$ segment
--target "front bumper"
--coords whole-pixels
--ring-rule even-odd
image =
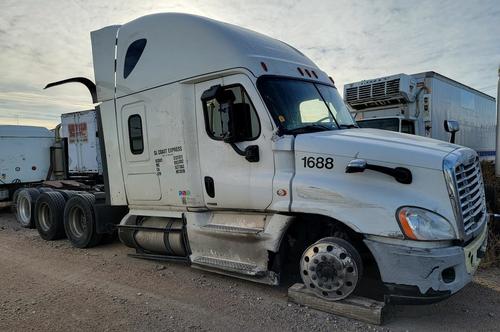
[[[364,240],[376,261],[380,272],[381,278],[387,289],[388,301],[395,303],[427,303],[439,301],[457,292],[471,281],[486,247],[487,241],[487,224],[485,223],[484,229],[474,240],[465,247],[457,246],[434,248],[418,248],[409,246],[378,241],[370,238]]]

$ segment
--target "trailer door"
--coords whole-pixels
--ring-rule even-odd
[[[210,208],[224,208],[252,210],[264,210],[270,205],[272,198],[272,184],[274,172],[274,165],[270,139],[272,131],[269,118],[253,84],[247,76],[241,74],[196,84],[196,112],[202,184],[206,205]],[[245,157],[238,154],[230,144],[224,142],[222,138],[225,129],[221,122],[219,106],[216,100],[201,101],[201,97],[204,92],[216,85],[221,85],[226,90],[234,94],[235,98],[234,105],[245,108],[250,108],[249,126],[248,131],[250,136],[248,141],[235,143],[241,151],[251,144],[259,147],[259,162],[249,162]]]

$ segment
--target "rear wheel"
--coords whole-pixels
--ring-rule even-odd
[[[79,194],[69,199],[64,210],[64,228],[68,238],[75,247],[84,248],[95,246],[100,242],[102,235],[96,233],[96,224],[94,208],[95,197],[90,194]]]
[[[26,188],[19,188],[15,190],[12,196],[12,200],[11,211],[12,213],[16,214],[17,208],[17,199],[20,192]]]
[[[71,198],[81,194],[89,194],[86,192],[81,191],[65,190],[58,190],[58,192],[62,194],[65,199],[68,200]]]
[[[20,191],[17,196],[16,201],[16,218],[22,227],[29,228],[34,228],[35,223],[34,216],[35,204],[37,199],[40,194],[38,190],[33,188],[27,188]]]
[[[306,249],[303,254],[300,262],[301,274],[302,279],[305,285],[319,297],[327,300],[334,301],[343,299],[352,294],[357,287],[362,276],[363,271],[362,260],[357,250],[348,242],[335,236],[321,239]]]
[[[40,235],[43,239],[48,241],[55,240],[65,237],[64,224],[64,210],[66,199],[58,192],[51,191],[42,193],[38,198],[35,207],[35,225]]]

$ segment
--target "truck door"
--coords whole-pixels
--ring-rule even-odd
[[[274,166],[271,142],[272,127],[268,116],[253,84],[247,76],[240,74],[196,84],[195,94],[200,163],[204,193],[204,198],[208,208],[259,210],[264,210],[270,205],[272,198],[272,184],[274,172]],[[238,149],[243,150],[248,146],[253,145],[257,146],[259,151],[259,162],[250,162],[243,156],[239,155],[231,145],[223,141],[224,134],[228,130],[224,127],[219,110],[221,105],[215,100],[202,100],[202,93],[219,84],[229,93],[234,94],[234,107],[250,109],[248,120],[249,126],[248,131],[249,139],[244,142],[235,143]]]
[[[161,193],[159,179],[155,167],[149,147],[148,132],[148,115],[146,111],[146,103],[129,96],[117,100],[116,103],[118,118],[120,149],[125,187],[129,203],[138,204],[146,202],[157,201],[161,200]],[[107,170],[111,172],[114,170]]]

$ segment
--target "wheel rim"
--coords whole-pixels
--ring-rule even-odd
[[[38,221],[40,228],[44,231],[48,231],[52,225],[51,220],[51,212],[49,207],[47,203],[43,202],[44,203],[41,203],[37,213]]]
[[[74,207],[70,210],[69,217],[69,227],[71,232],[74,236],[78,238],[82,237],[85,233],[87,228],[86,218],[84,213],[82,209],[78,207]]]
[[[22,196],[23,197],[18,197],[18,211],[20,218],[20,222],[24,225],[28,225],[31,218],[31,204],[30,200],[26,197]]]
[[[359,279],[358,267],[355,261],[343,247],[333,242],[316,243],[307,248],[302,257],[300,265],[301,271],[301,276],[304,284],[318,296],[328,300],[339,300],[345,298],[351,294],[355,289]]]

